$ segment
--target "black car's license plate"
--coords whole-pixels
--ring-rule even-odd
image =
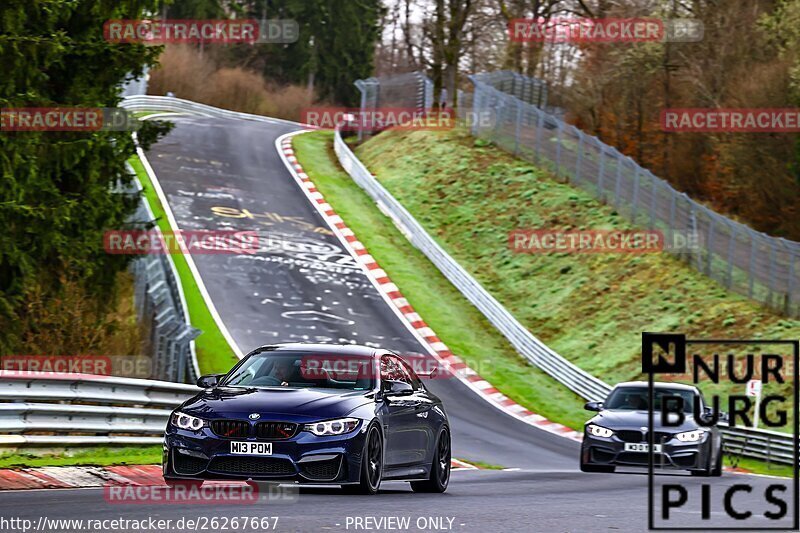
[[[649,443],[625,443],[624,450],[628,452],[640,452],[647,453],[649,449]],[[654,452],[659,453],[663,450],[660,444],[654,444]]]
[[[233,441],[231,443],[230,454],[251,455],[272,455],[272,443],[256,442],[241,442]]]

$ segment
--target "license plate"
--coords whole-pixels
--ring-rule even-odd
[[[649,443],[625,443],[624,448],[625,452],[637,452],[648,453],[649,449]],[[654,453],[661,453],[663,447],[659,444],[654,444]]]
[[[231,454],[250,455],[272,455],[272,443],[256,442],[231,442],[231,446],[230,450]]]

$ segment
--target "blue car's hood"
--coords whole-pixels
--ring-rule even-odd
[[[272,414],[283,420],[291,420],[308,422],[346,416],[359,407],[374,401],[374,393],[367,391],[346,391],[330,389],[294,389],[277,387],[260,389],[252,388],[221,387],[204,391],[185,403],[180,410],[186,413],[209,419],[218,418],[247,419],[250,414],[259,412],[261,420],[270,420]]]

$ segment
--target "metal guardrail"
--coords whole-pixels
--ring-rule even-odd
[[[145,95],[129,96],[123,99],[119,106],[133,112],[143,112],[147,111],[158,112],[184,113],[209,117],[247,120],[294,126],[299,126],[300,124],[287,120],[231,111],[183,99],[172,97]]]
[[[130,444],[156,444],[161,442],[169,415],[174,408],[200,390],[196,386],[160,381],[79,374],[0,372],[0,446],[49,445]]]
[[[377,203],[381,210],[389,216],[400,230],[442,273],[509,341],[516,350],[533,364],[584,399],[589,400],[603,400],[611,390],[612,386],[581,369],[547,346],[521,324],[441,247],[435,241],[403,206],[386,190],[352,152],[337,129],[334,140],[334,148],[341,165],[357,184]],[[792,447],[793,441],[792,435],[762,430],[722,427],[728,452],[790,465],[793,461]]]

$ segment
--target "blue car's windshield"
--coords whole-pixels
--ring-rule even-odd
[[[612,391],[604,403],[603,409],[626,410],[648,410],[649,398],[648,387],[619,387]],[[654,389],[654,411],[660,411],[662,398],[666,396],[678,396],[682,398],[684,403],[684,412],[691,413],[693,409],[695,398],[694,392],[690,390],[659,388]]]
[[[229,387],[273,387],[296,388],[326,388],[354,390],[371,390],[375,385],[375,360],[367,356],[298,352],[274,352],[270,351],[252,355],[222,381],[221,385]]]

